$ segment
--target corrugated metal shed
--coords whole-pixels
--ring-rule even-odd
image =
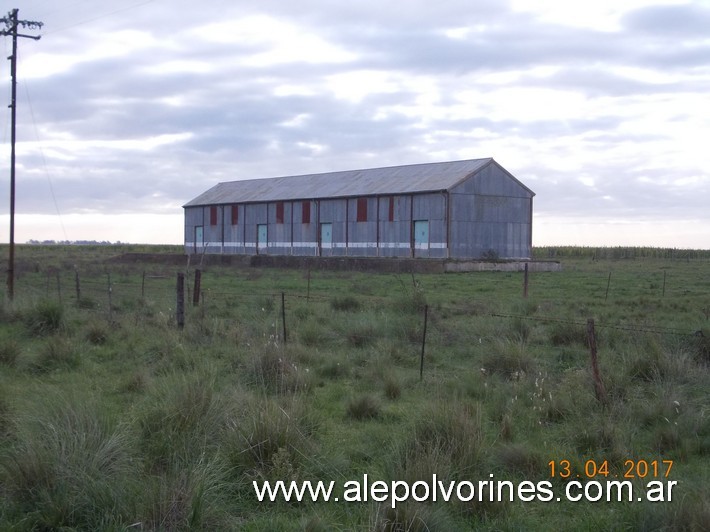
[[[388,167],[271,178],[235,181],[219,183],[188,203],[183,207],[223,204],[296,200],[314,198],[328,198],[381,195],[417,193],[448,190],[492,162],[492,158],[479,159]]]
[[[530,258],[532,245],[532,206],[534,193],[491,158],[431,163],[219,183],[185,205],[185,247],[187,253],[255,254],[289,255],[478,258],[493,253],[502,258]]]

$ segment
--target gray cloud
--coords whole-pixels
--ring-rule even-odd
[[[22,66],[38,68],[31,58],[42,55],[47,61],[47,76],[35,71],[25,81],[31,101],[20,98],[20,168],[23,178],[18,188],[18,204],[25,213],[54,213],[54,199],[62,212],[180,212],[178,207],[218,181],[490,155],[537,191],[536,210],[548,214],[661,219],[705,216],[709,177],[692,138],[707,138],[710,119],[684,101],[702,101],[709,81],[707,32],[710,10],[701,5],[653,6],[624,13],[618,32],[544,22],[529,13],[518,13],[499,0],[387,3],[371,0],[333,4],[317,0],[294,3],[274,0],[252,3],[211,0],[204,3],[119,0],[108,7],[96,2],[82,2],[78,12],[60,0],[54,5],[29,1],[20,15],[46,21],[43,40],[21,44]],[[228,24],[248,19],[252,25],[271,20],[291,40],[280,43],[281,35]],[[326,46],[339,51],[337,59],[317,57]],[[281,56],[268,56],[276,42]],[[125,32],[119,45],[115,32]]]
[[[697,3],[689,3],[680,5],[655,5],[642,8],[631,12],[622,18],[622,22],[628,31],[675,39],[690,39],[694,38],[707,39],[707,30],[710,25],[710,6]]]

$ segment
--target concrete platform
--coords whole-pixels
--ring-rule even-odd
[[[398,273],[458,273],[484,271],[500,271],[511,272],[524,271],[526,263],[530,272],[553,272],[563,270],[560,261],[546,260],[500,260],[496,261],[410,258],[358,257],[318,257],[267,255],[220,255],[216,254],[190,255],[176,254],[127,253],[114,258],[112,262],[133,263],[157,263],[169,265],[188,265],[193,268],[202,266],[266,267],[342,271],[364,271]]]

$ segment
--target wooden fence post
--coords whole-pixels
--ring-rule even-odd
[[[523,297],[526,298],[528,297],[528,287],[529,275],[528,273],[529,269],[527,261],[524,266],[524,280]]]
[[[184,310],[185,294],[185,275],[181,272],[177,272],[177,281],[176,292],[177,296],[176,309],[176,316],[177,326],[180,330],[184,328],[185,318]]]
[[[282,326],[283,340],[284,346],[287,342],[287,332],[286,325],[285,302],[285,294],[283,291],[281,294],[281,304],[282,322]]]
[[[662,297],[665,297],[666,281],[666,272],[664,269],[663,278],[663,284],[662,293]]]
[[[112,320],[112,289],[111,276],[110,271],[107,275],[108,291],[108,312],[109,322],[113,321]]]
[[[144,298],[145,296],[145,285],[146,273],[144,269],[142,273],[141,293],[141,298]]]
[[[186,285],[185,287],[187,300],[191,300],[191,293],[190,291],[191,289],[189,281],[190,277],[190,272],[189,270],[185,272],[184,277],[184,278]]]
[[[606,406],[607,400],[606,391],[602,382],[598,366],[596,341],[594,319],[590,317],[587,321],[587,331],[588,343],[590,348],[591,364],[593,380],[594,380],[595,393],[597,400]]]
[[[76,295],[77,303],[79,303],[81,299],[80,280],[80,276],[78,270],[79,269],[75,269],[75,283]]]
[[[56,272],[57,290],[59,303],[62,304],[61,285],[60,276],[60,272],[58,269]]]
[[[309,302],[310,295],[311,275],[311,270],[310,265],[307,272],[307,295],[306,300],[308,304]]]
[[[607,285],[606,290],[605,298],[605,302],[607,301],[609,292],[611,276],[611,272],[610,270],[608,277]]]
[[[424,310],[423,332],[422,337],[422,343],[420,359],[420,381],[424,380],[423,379],[423,375],[424,359],[426,339],[428,315],[428,305],[425,303]]]
[[[193,301],[193,306],[198,306],[200,302],[201,288],[201,269],[196,269],[194,273],[194,278]]]

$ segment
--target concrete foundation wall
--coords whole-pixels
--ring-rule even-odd
[[[362,271],[402,273],[457,273],[483,271],[523,271],[527,263],[529,272],[553,272],[563,270],[559,261],[461,261],[449,259],[426,259],[371,257],[321,257],[258,255],[189,255],[189,263],[192,268],[213,265],[244,267],[266,267],[342,271]],[[115,263],[156,263],[183,266],[188,265],[188,255],[170,254],[128,253],[112,259]]]

